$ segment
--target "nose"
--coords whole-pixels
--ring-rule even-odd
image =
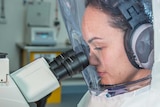
[[[90,65],[91,65],[95,66],[99,64],[99,60],[97,56],[92,52],[90,52],[89,57],[89,61]]]

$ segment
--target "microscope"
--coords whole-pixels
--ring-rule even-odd
[[[65,52],[53,59],[53,61],[49,62],[44,58],[43,57],[39,58],[28,64],[10,74],[9,71],[9,60],[6,53],[0,53],[0,66],[1,70],[0,75],[0,105],[4,107],[13,107],[11,106],[18,107],[36,107],[33,103],[37,101],[49,94],[53,91],[60,87],[60,83],[59,82],[64,79],[78,73],[87,67],[89,63],[86,55],[82,52],[77,53],[72,50],[68,50],[70,51]]]

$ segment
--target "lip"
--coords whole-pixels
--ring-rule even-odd
[[[100,77],[104,77],[104,74],[105,76],[107,72],[98,72],[98,74]]]

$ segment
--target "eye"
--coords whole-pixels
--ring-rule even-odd
[[[95,50],[102,50],[102,47],[95,47]]]

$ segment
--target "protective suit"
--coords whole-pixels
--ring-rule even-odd
[[[158,48],[159,46],[160,48],[159,40],[160,42],[160,37],[157,36],[160,35],[160,30],[159,32],[160,27],[159,23],[160,16],[158,12],[160,3],[158,0],[153,0],[152,3],[152,7],[148,6],[148,3],[152,1],[147,2],[146,1],[148,0],[142,0],[146,9],[147,16],[152,20],[154,26],[154,64],[152,61],[148,68],[152,70],[152,74],[149,76],[145,78],[143,78],[139,80],[124,84],[119,84],[115,86],[107,86],[103,87],[99,85],[100,78],[97,74],[95,69],[94,66],[88,66],[82,73],[86,82],[87,87],[88,85],[88,90],[81,100],[77,106],[78,107],[160,107],[160,102],[159,104],[160,98],[160,87],[159,83],[160,79],[160,71],[159,73],[160,65],[160,52]],[[62,15],[64,19],[70,40],[75,51],[84,51],[87,55],[89,54],[89,50],[87,45],[84,41],[82,37],[81,28],[81,21],[85,7],[85,1],[83,0],[59,0],[60,7],[61,9]],[[148,81],[146,87],[145,85],[144,87],[140,84],[147,80]],[[125,0],[118,0],[118,1],[122,2],[121,1],[125,2]],[[152,14],[151,9],[153,9],[153,17]],[[108,0],[100,0],[105,2]],[[153,57],[152,57],[148,59],[152,59]],[[133,1],[134,3],[134,0],[130,0]],[[138,87],[137,89],[135,88]],[[130,90],[132,91],[127,91]]]

